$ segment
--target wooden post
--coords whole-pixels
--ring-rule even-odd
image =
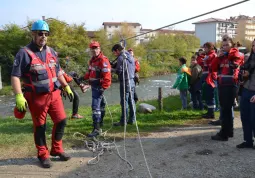
[[[162,89],[160,86],[158,89],[158,102],[159,110],[162,111],[163,109],[163,102]]]

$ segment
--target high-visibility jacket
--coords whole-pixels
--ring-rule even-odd
[[[244,62],[244,54],[240,52],[239,51],[237,48],[231,48],[228,54],[227,54],[219,60],[219,73],[218,77],[219,85],[236,85],[238,82],[238,76],[240,68],[240,67]]]
[[[203,59],[205,58],[205,55],[198,55],[196,61],[197,59],[197,62],[201,67],[203,70],[204,63]]]
[[[139,72],[140,70],[140,64],[138,60],[138,59],[135,58],[135,73]]]
[[[96,57],[92,57],[90,61],[89,62],[89,68],[88,72],[84,75],[84,79],[87,80],[89,80],[90,85],[102,87],[103,89],[107,89],[111,84],[111,66],[108,58],[101,53]]]
[[[203,74],[207,72],[208,74],[206,78],[206,82],[207,84],[213,86],[211,87],[215,87],[215,83],[217,79],[217,72],[213,71],[212,72],[212,67],[217,64],[215,60],[217,56],[214,50],[210,50],[212,51],[209,51],[207,55],[204,59],[204,63]]]
[[[46,61],[44,62],[37,56],[28,48],[26,47],[24,48],[25,50],[31,58],[31,60],[29,72],[24,74],[23,86],[25,89],[25,91],[27,91],[39,93],[46,93],[54,91],[54,89],[58,89],[60,86],[60,84],[57,79],[57,73],[56,69],[57,61],[56,57],[52,54],[50,49],[47,45],[46,50]]]

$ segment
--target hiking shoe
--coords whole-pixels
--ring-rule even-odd
[[[40,162],[42,167],[44,168],[48,168],[52,167],[52,163],[50,159],[49,158],[43,159],[39,157],[38,158]]]
[[[60,153],[50,153],[51,156],[57,157],[58,156],[59,157],[61,161],[67,161],[71,159],[71,156],[64,152]]]
[[[122,122],[117,122],[112,125],[114,126],[124,126],[124,123]]]
[[[221,124],[221,120],[213,120],[215,121],[210,121],[208,124],[216,126],[220,126]]]
[[[241,149],[244,148],[253,148],[253,144],[251,143],[244,142],[238,145],[236,145],[236,147]]]
[[[73,114],[71,117],[71,119],[80,119],[84,117],[78,114]]]
[[[217,135],[211,136],[212,141],[213,140],[222,141],[228,141],[228,137],[227,136],[223,136],[219,133],[215,134]]]
[[[101,132],[101,129],[97,130],[98,129],[94,129],[91,133],[86,136],[89,137],[96,137],[101,134],[102,130]]]

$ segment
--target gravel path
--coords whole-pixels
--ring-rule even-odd
[[[242,142],[242,132],[240,119],[235,119],[235,136],[227,142],[219,142],[210,140],[210,136],[216,133],[219,127],[204,125],[195,125],[190,127],[174,128],[163,128],[162,132],[152,133],[149,136],[142,138],[144,148],[147,159],[153,178],[216,178],[220,177],[231,178],[251,178],[255,177],[255,170],[253,167],[255,164],[255,149],[246,149],[238,150],[235,146]],[[115,150],[112,154],[106,153],[101,157],[101,161],[96,165],[87,165],[87,161],[92,157],[92,153],[84,149],[68,151],[73,157],[69,162],[61,162],[54,160],[54,166],[50,169],[41,169],[36,158],[15,159],[5,160],[0,160],[0,177],[3,178],[42,178],[40,177],[86,178],[145,178],[149,177],[143,158],[138,140],[134,138],[126,141],[127,158],[132,164],[135,170],[129,171],[129,166],[118,157]],[[124,155],[123,150],[123,142],[118,142],[121,155]]]

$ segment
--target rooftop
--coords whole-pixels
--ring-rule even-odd
[[[216,18],[209,18],[207,19],[196,22],[192,23],[194,24],[209,23],[216,22],[220,22],[231,23],[233,23],[227,20]]]
[[[103,22],[102,26],[103,25],[114,25],[112,26],[116,25],[120,25],[125,24],[136,26],[141,26],[141,24],[136,22],[132,23],[134,22]]]

